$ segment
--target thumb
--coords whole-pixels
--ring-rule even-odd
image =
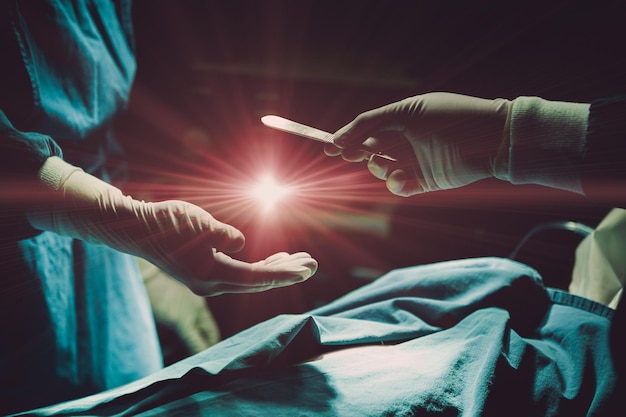
[[[230,225],[222,222],[216,219],[209,213],[200,207],[190,203],[181,201],[170,201],[156,204],[168,204],[168,211],[173,223],[181,224],[185,224],[187,229],[193,231],[206,243],[219,251],[232,252],[236,252],[242,249],[245,244],[245,238],[242,232]]]
[[[222,222],[216,219],[206,211],[199,209],[203,211],[208,223],[208,231],[206,228],[204,233],[208,233],[208,239],[211,243],[211,246],[219,251],[230,252],[237,252],[244,248],[245,242],[245,237],[242,232],[233,226]]]

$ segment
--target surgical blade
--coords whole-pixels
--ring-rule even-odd
[[[266,126],[271,128],[325,143],[334,143],[334,137],[331,133],[312,127],[275,115],[266,115],[261,118],[262,123]],[[357,150],[386,159],[390,161],[397,161],[397,159],[371,148],[363,144]]]

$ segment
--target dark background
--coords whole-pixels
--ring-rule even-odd
[[[276,314],[301,312],[329,301],[385,271],[396,267],[474,256],[508,256],[525,233],[535,225],[558,220],[575,220],[594,226],[609,208],[593,206],[578,195],[530,186],[513,186],[493,179],[463,189],[402,199],[391,195],[362,166],[323,156],[321,145],[261,127],[258,117],[273,112],[332,132],[347,123],[359,113],[413,95],[431,91],[448,91],[490,98],[529,95],[555,100],[588,102],[596,98],[626,92],[625,16],[621,2],[435,1],[347,1],[137,0],[134,7],[138,63],[137,81],[128,114],[119,127],[131,161],[130,191],[151,198],[180,197],[204,206],[217,217],[244,230],[249,245],[238,257],[254,262],[278,250],[307,251],[320,261],[319,274],[304,284],[263,294],[222,296],[208,299],[225,336]],[[320,178],[339,188],[318,191],[313,210],[293,207],[271,222],[256,216],[252,209],[228,210],[228,199],[221,198],[230,180],[270,156],[284,176]],[[520,259],[539,268],[549,286],[566,286],[578,237],[561,231],[543,231],[520,252]]]

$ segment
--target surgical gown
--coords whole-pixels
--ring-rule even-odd
[[[0,271],[3,287],[0,298],[0,414],[86,395],[136,380],[161,368],[162,360],[149,303],[134,258],[103,246],[93,245],[49,232],[40,232],[30,227],[24,213],[28,203],[28,188],[43,161],[50,156],[58,156],[107,181],[115,182],[123,168],[121,151],[114,139],[112,123],[126,105],[135,70],[129,3],[122,1],[16,1],[2,1],[0,15],[0,39],[3,55],[0,73],[0,153],[1,186],[0,237]]]

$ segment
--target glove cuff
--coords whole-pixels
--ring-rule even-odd
[[[50,157],[44,163],[37,174],[42,190],[41,202],[31,209],[27,215],[28,220],[35,229],[51,231],[83,240],[93,243],[105,243],[106,234],[99,233],[98,225],[101,226],[109,220],[105,215],[108,211],[116,215],[123,205],[131,206],[133,202],[125,200],[120,190],[85,172],[80,168],[72,165],[57,157]]]
[[[536,97],[519,97],[513,101],[503,141],[496,156],[494,165],[496,178],[509,181],[514,184],[537,184],[582,193],[580,170],[584,155],[586,140],[587,123],[590,104],[549,101]]]
[[[58,157],[54,156],[46,159],[38,173],[38,178],[43,185],[48,189],[56,191],[60,189],[62,185],[70,175],[77,171],[82,171],[82,169],[66,162]]]
[[[35,228],[41,230],[56,231],[54,225],[54,209],[61,197],[57,192],[72,174],[76,172],[83,172],[81,168],[72,165],[57,156],[53,156],[46,159],[37,173],[37,177],[41,186],[43,186],[43,193],[52,192],[49,196],[44,196],[44,203],[31,208],[27,213],[27,218],[30,224]]]

